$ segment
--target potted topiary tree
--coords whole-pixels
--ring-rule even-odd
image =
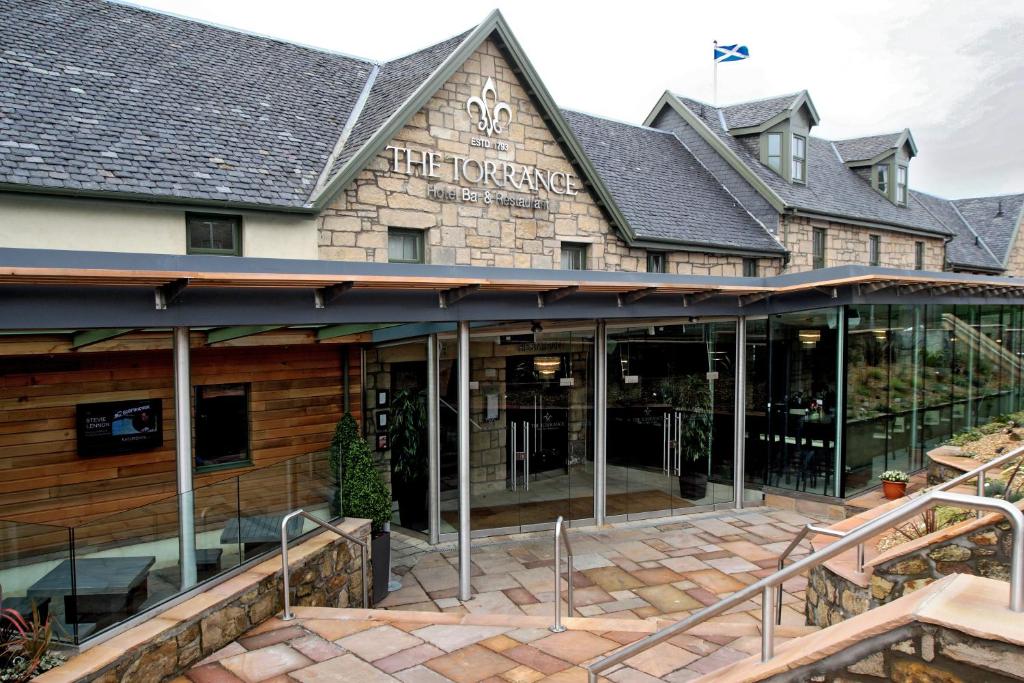
[[[415,530],[424,530],[427,525],[428,463],[426,443],[427,415],[424,392],[411,388],[405,388],[395,392],[393,396],[389,437],[393,478],[392,485],[399,507],[400,522],[404,527]]]
[[[888,470],[879,475],[883,485],[883,492],[886,498],[890,500],[894,500],[905,496],[907,484],[909,479],[908,475],[904,472],[900,470]]]
[[[341,494],[343,514],[371,520],[372,532],[371,548],[373,576],[373,602],[377,603],[387,595],[389,579],[390,559],[390,534],[388,530],[391,514],[391,496],[374,463],[371,446],[358,434],[358,428],[352,415],[346,414],[336,429],[337,449],[332,445],[332,456],[336,450],[341,464],[342,480]]]
[[[681,452],[681,471],[679,477],[680,497],[691,500],[700,500],[706,496],[708,478],[707,467],[707,459],[710,453],[713,423],[711,390],[709,382],[704,375],[693,374],[687,376],[675,385],[676,389],[670,397],[672,406],[681,413],[681,419],[677,447]]]

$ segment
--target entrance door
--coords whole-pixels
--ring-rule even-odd
[[[592,334],[588,331],[513,332],[473,335],[471,346],[471,475],[472,529],[512,531],[549,527],[560,515],[568,519],[590,519],[593,515],[592,396],[590,377],[592,370]]]
[[[635,517],[672,514],[695,506],[728,500],[732,493],[731,471],[732,447],[731,425],[734,393],[732,364],[735,323],[654,324],[608,330],[608,445],[607,510],[609,516],[623,515]]]

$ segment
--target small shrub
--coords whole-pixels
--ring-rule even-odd
[[[373,460],[372,450],[367,442],[357,434],[348,444],[347,450],[342,451],[340,455],[343,462],[342,493],[344,508],[343,515],[369,519],[375,532],[382,531],[391,518],[391,495],[380,475]],[[349,414],[342,421],[352,418]]]
[[[51,618],[41,619],[37,607],[32,604],[32,621],[27,621],[14,609],[0,609],[0,633],[4,639],[0,643],[0,681],[27,681],[39,674],[61,665],[65,660],[63,656],[49,651],[53,634],[53,623]]]

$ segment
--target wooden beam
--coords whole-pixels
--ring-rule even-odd
[[[190,278],[180,278],[159,286],[155,290],[155,308],[158,310],[166,310],[167,306],[174,302],[182,293],[186,289],[190,282]]]
[[[894,283],[891,281],[883,281],[881,282],[870,282],[861,285],[863,293],[867,294],[871,293],[892,287]]]
[[[769,292],[757,292],[752,294],[742,295],[737,298],[737,302],[740,307],[743,307],[767,298],[772,294]]]
[[[375,324],[343,324],[326,326],[317,330],[316,335],[316,340],[321,341],[338,337],[367,332],[394,326],[394,324]]]
[[[813,290],[820,293],[830,297],[832,299],[838,299],[838,289],[834,287],[814,287]]]
[[[340,297],[354,286],[354,282],[348,281],[323,287],[314,291],[314,304],[316,309],[322,309],[329,305]]]
[[[705,292],[700,292],[693,294],[684,294],[682,298],[683,308],[687,307],[690,305],[695,304],[721,293],[718,291],[707,291]]]
[[[75,350],[132,332],[136,328],[113,328],[109,329],[95,329],[78,331],[73,334],[70,349]]]
[[[538,293],[537,296],[538,308],[542,308],[549,304],[553,303],[573,294],[579,290],[579,286],[573,285]]]
[[[472,284],[439,291],[439,307],[445,309],[461,300],[479,290],[481,286],[478,284]]]
[[[619,294],[618,297],[618,306],[621,307],[634,303],[656,292],[657,288],[643,288]]]
[[[249,336],[283,328],[283,325],[260,325],[255,326],[236,326],[213,329],[207,332],[207,345],[212,345],[217,343]]]
[[[931,283],[915,283],[917,284],[898,285],[898,293],[915,293],[932,288],[935,285]]]

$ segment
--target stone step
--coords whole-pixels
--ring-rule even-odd
[[[973,668],[980,675],[974,680],[988,680],[985,671],[997,671],[1005,675],[1024,670],[1024,614],[1009,611],[1009,584],[981,577],[954,574],[899,599],[822,630],[778,644],[773,659],[763,663],[757,654],[696,679],[693,683],[751,683],[780,677],[789,680],[811,680],[811,676],[826,673],[839,679],[850,679],[849,674],[861,674],[891,679],[892,667],[914,667],[920,677],[912,680],[955,680],[939,676],[929,677],[928,671],[939,664],[933,661],[938,654],[958,662],[953,666]],[[928,630],[916,635],[914,626],[928,625]]]
[[[383,623],[396,623],[438,625],[504,626],[514,628],[546,628],[552,625],[553,617],[523,615],[474,613],[462,614],[441,612],[376,609],[309,607],[293,607],[294,616],[301,619],[379,621]],[[568,630],[590,631],[598,633],[612,631],[644,634],[653,633],[670,625],[675,621],[656,617],[642,619],[634,618],[564,617],[562,622]],[[760,635],[760,626],[755,622],[730,622],[727,615],[698,626],[687,633],[698,637],[711,635],[740,637]],[[781,625],[776,627],[776,634],[782,638],[796,638],[817,631],[817,627]],[[280,628],[282,621],[279,617],[274,617],[251,631],[249,635]]]

